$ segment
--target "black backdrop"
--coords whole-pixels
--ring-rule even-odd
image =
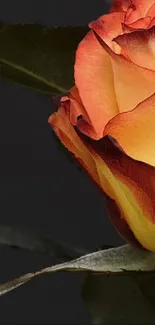
[[[1,224],[16,226],[24,225],[36,229],[41,230],[44,235],[48,235],[59,241],[65,241],[72,246],[81,246],[89,250],[94,250],[104,245],[119,245],[124,243],[112,226],[106,215],[101,195],[84,173],[79,171],[60,149],[47,122],[48,117],[54,110],[51,100],[39,94],[16,85],[12,85],[6,82],[0,82],[0,208]],[[62,273],[39,277],[14,291],[0,298],[0,323],[24,323],[75,324],[87,324],[90,319],[80,295],[82,282],[85,276],[81,274],[67,274]],[[108,6],[104,4],[104,0],[90,1],[74,0],[46,0],[42,1],[12,0],[0,0],[0,20],[11,23],[40,23],[47,26],[64,25],[81,25],[95,19],[107,10]],[[48,256],[8,247],[0,246],[0,283],[7,281],[24,273],[33,271],[57,262]]]

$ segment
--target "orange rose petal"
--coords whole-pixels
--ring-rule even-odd
[[[137,20],[146,16],[153,16],[153,10],[154,0],[115,0],[112,4],[111,9],[110,7],[110,12],[119,11],[125,11],[127,12],[126,19],[126,24],[130,24]]]
[[[112,5],[110,9],[110,12],[121,11],[127,11],[129,7],[131,4],[131,0],[114,0],[112,3]]]
[[[150,9],[154,4],[154,0],[132,0],[132,5],[136,6],[135,7],[135,11],[134,9],[133,12],[131,14],[125,22],[127,24],[131,24],[135,22],[137,20],[141,18],[143,18],[149,15],[148,14],[148,13]]]
[[[153,3],[153,4],[148,11],[146,15],[147,16],[151,18],[152,20],[155,16],[155,3]]]
[[[130,33],[137,30],[137,29],[131,27],[123,23],[122,24],[123,33]]]
[[[119,53],[117,49],[118,47],[115,42],[112,42],[112,41],[116,36],[121,35],[123,31],[122,26],[123,21],[124,23],[125,16],[125,12],[121,11],[123,12],[115,12],[108,14],[104,15],[100,17],[95,21],[91,22],[89,25],[90,28],[96,31],[96,33],[100,35],[100,36],[111,49],[118,53]]]
[[[89,118],[87,117],[87,113],[82,103],[81,99],[79,95],[78,89],[76,87],[72,87],[74,88],[71,88],[67,96],[62,97],[61,101],[62,103],[68,100],[69,100],[69,110],[70,120],[72,125],[77,125],[78,121],[78,118],[81,116],[85,116],[85,118]]]
[[[121,53],[126,56],[132,61],[138,65],[145,68],[155,70],[155,45],[154,47],[155,39],[155,27],[150,28],[152,29],[137,31],[119,36],[114,39],[117,44],[122,48],[122,52]]]
[[[131,15],[134,10],[136,10],[136,9],[135,5],[131,4],[128,8],[126,12],[125,21],[127,21]]]
[[[118,107],[115,95],[114,82],[113,77],[113,73],[111,64],[111,60],[108,54],[102,48],[98,42],[92,30],[85,37],[79,45],[76,53],[75,72],[75,82],[78,89],[80,97],[85,108],[89,119],[97,138],[102,138],[104,128],[108,121],[118,113]]]
[[[149,28],[153,27],[155,24],[155,18],[153,18],[150,23],[149,26]]]
[[[103,49],[107,51],[111,57],[114,77],[115,91],[116,96],[119,107],[119,112],[123,112],[131,110],[141,102],[150,96],[155,92],[155,71],[149,70],[139,66],[127,59],[122,55],[115,54],[105,43],[99,36],[95,34],[97,38]]]
[[[147,13],[147,16],[151,17],[151,21],[148,27],[149,28],[153,27],[155,24],[155,2]]]
[[[71,88],[67,96],[62,97],[61,102],[66,102],[65,106],[67,111],[67,106],[68,108],[68,113],[69,119],[72,125],[77,127],[80,131],[86,135],[95,139],[98,139],[98,133],[97,135],[90,121],[86,111],[82,103],[77,87],[73,86],[75,87]]]
[[[62,143],[75,157],[92,178],[97,185],[99,186],[106,198],[106,202],[110,217],[118,231],[124,238],[135,245],[139,243],[145,248],[152,251],[155,251],[155,206],[154,198],[155,194],[155,168],[132,159],[122,152],[107,138],[97,141],[92,140],[82,134],[78,134],[70,123],[65,103],[64,102],[58,112],[54,114],[49,118],[49,122]]]
[[[70,120],[68,102],[67,100],[66,102],[62,103],[58,111],[50,116],[48,121],[56,134],[65,147],[72,153],[74,154],[76,158],[88,172],[90,172],[93,179],[95,183],[99,184],[99,179],[97,171],[95,162],[92,158],[91,154],[87,148],[82,142],[80,138],[76,132],[73,126],[71,125]]]
[[[141,103],[134,109],[132,111],[123,113],[118,115],[110,121],[107,125],[105,129],[104,135],[109,135],[116,139],[125,152],[131,157],[135,159],[149,164],[155,167],[155,94],[154,94]]]
[[[130,33],[138,30],[139,28],[139,30],[144,29],[148,29],[151,23],[151,18],[149,17],[144,17],[146,18],[142,18],[132,24],[128,25],[127,25],[123,23],[122,22],[122,26],[123,34]],[[118,34],[117,36],[119,36]]]
[[[137,20],[133,23],[132,24],[128,24],[128,26],[134,29],[144,29],[148,28],[149,25],[151,21],[151,17],[143,17],[145,18],[141,18]]]
[[[109,180],[98,172],[98,167],[96,164],[96,154],[93,155],[93,151],[82,141],[71,124],[69,120],[68,111],[68,105],[67,101],[62,104],[57,113],[52,114],[49,118],[49,122],[54,131],[60,140],[67,149],[73,154],[76,159],[87,172],[90,176],[94,182],[99,188],[104,196],[106,206],[110,215],[111,220],[117,229],[117,230],[124,238],[135,246],[138,246],[139,244],[132,232],[129,228],[126,222],[122,217],[120,212],[114,200],[112,199],[113,195],[113,190],[109,184]],[[104,188],[101,183],[100,177],[102,177],[102,184],[104,181]],[[103,166],[104,169],[104,163]]]

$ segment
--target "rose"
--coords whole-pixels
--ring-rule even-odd
[[[138,245],[151,251],[155,251],[155,0],[116,0],[112,6],[110,12],[88,25],[91,29],[78,46],[76,54],[75,67],[75,85],[69,92],[67,96],[62,97],[59,110],[49,118],[49,122],[61,141],[76,158],[90,175],[95,182],[101,189],[106,199],[106,205],[111,219],[120,234],[128,241],[134,245]]]

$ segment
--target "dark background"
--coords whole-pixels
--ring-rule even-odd
[[[124,243],[112,226],[105,212],[102,198],[97,188],[92,184],[87,175],[80,171],[66,156],[60,149],[47,122],[49,115],[55,110],[51,100],[40,94],[6,82],[0,82],[0,208],[1,224],[6,225],[18,226],[22,225],[41,230],[45,236],[50,236],[57,241],[68,243],[71,247],[80,246],[92,251],[104,245],[111,245],[116,246]],[[81,285],[84,279],[84,274],[59,273],[39,277],[0,298],[0,323],[34,324],[38,323],[61,324],[86,324],[91,321],[81,297]],[[72,0],[35,1],[19,0],[0,0],[0,20],[10,23],[40,23],[47,26],[68,25],[85,25],[107,11],[108,6],[101,0],[94,1]],[[4,282],[27,272],[31,272],[56,263],[56,259],[29,251],[0,246],[0,283]]]

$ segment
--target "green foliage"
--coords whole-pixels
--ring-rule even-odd
[[[69,88],[73,86],[74,82],[74,68],[75,54],[78,44],[87,32],[89,28],[85,27],[55,27],[48,29],[40,25],[35,24],[25,25],[12,25],[0,23],[0,79],[6,79],[42,92],[48,95],[55,95],[67,92]]]

